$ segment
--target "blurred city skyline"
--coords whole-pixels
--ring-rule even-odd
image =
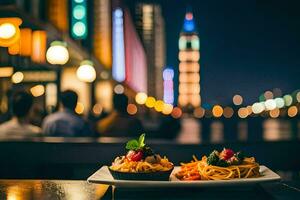
[[[201,55],[200,63],[201,67],[201,95],[203,103],[228,105],[232,103],[232,97],[236,94],[241,94],[244,98],[244,104],[251,104],[258,100],[259,95],[266,91],[276,88],[280,88],[283,94],[288,94],[299,88],[300,83],[299,74],[300,72],[298,55],[300,52],[299,44],[300,26],[300,15],[295,8],[299,7],[299,3],[291,1],[246,1],[186,1],[180,0],[175,3],[162,0],[143,1],[143,2],[156,3],[162,5],[162,14],[165,19],[167,66],[173,66],[176,74],[178,67],[178,42],[179,34],[182,28],[185,13],[188,6],[192,8],[198,32],[200,37]],[[142,1],[132,0],[125,1],[130,5]],[[175,84],[178,85],[178,76],[175,74]]]

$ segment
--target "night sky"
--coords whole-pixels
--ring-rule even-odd
[[[198,30],[200,36],[201,50],[200,49],[201,58],[200,62],[201,68],[201,88],[202,102],[212,104],[219,103],[223,105],[230,104],[233,95],[237,93],[241,94],[247,104],[252,103],[257,100],[258,96],[265,91],[275,88],[280,88],[284,94],[289,93],[300,88],[300,1],[254,0],[196,0],[192,1],[180,0],[155,0],[147,2],[156,2],[162,5],[163,14],[165,18],[167,45],[167,65],[172,66],[177,70],[178,68],[178,38],[182,25],[187,4],[192,7]]]

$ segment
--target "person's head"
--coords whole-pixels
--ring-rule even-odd
[[[29,113],[33,103],[33,96],[30,94],[24,91],[18,91],[12,95],[12,109],[13,115],[17,117],[17,118],[21,118],[26,117]]]
[[[119,112],[126,113],[127,111],[128,97],[124,94],[114,94],[113,99],[113,101],[114,109]]]
[[[75,110],[75,108],[77,104],[78,97],[77,93],[71,90],[66,90],[61,93],[61,102],[64,108],[70,109],[71,110]]]

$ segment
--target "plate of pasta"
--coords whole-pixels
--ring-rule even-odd
[[[181,166],[175,166],[165,157],[161,158],[158,154],[151,153],[151,159],[146,157],[150,156],[146,153],[147,156],[141,156],[138,161],[130,159],[131,154],[127,153],[125,157],[117,157],[113,162],[111,166],[104,166],[88,178],[88,182],[93,183],[113,185],[117,187],[201,187],[238,186],[247,186],[257,184],[257,183],[279,181],[281,177],[265,166],[260,165],[256,162],[254,157],[247,157],[241,152],[235,152],[230,149],[224,149],[219,152],[215,150],[210,154],[199,159],[194,156],[192,161],[187,163],[181,163]]]

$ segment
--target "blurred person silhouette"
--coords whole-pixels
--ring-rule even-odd
[[[36,136],[40,134],[42,130],[38,127],[31,124],[30,125],[29,118],[29,114],[33,104],[33,96],[30,94],[24,91],[18,91],[13,94],[11,98],[12,114],[13,114],[12,119],[0,125],[0,136]]]
[[[71,90],[67,90],[62,92],[60,96],[60,100],[62,105],[62,110],[55,113],[49,115],[44,119],[42,127],[43,133],[47,136],[73,137],[78,136],[92,136],[93,134],[90,128],[88,123],[81,117],[75,113],[75,109],[77,104],[78,98],[77,93]]]
[[[139,119],[134,116],[132,116],[127,113],[128,97],[124,94],[114,94],[113,97],[113,104],[114,110],[106,117],[101,120],[98,121],[97,126],[97,130],[100,134],[101,136],[114,137],[135,137],[139,135],[143,132],[143,128],[142,124]]]

